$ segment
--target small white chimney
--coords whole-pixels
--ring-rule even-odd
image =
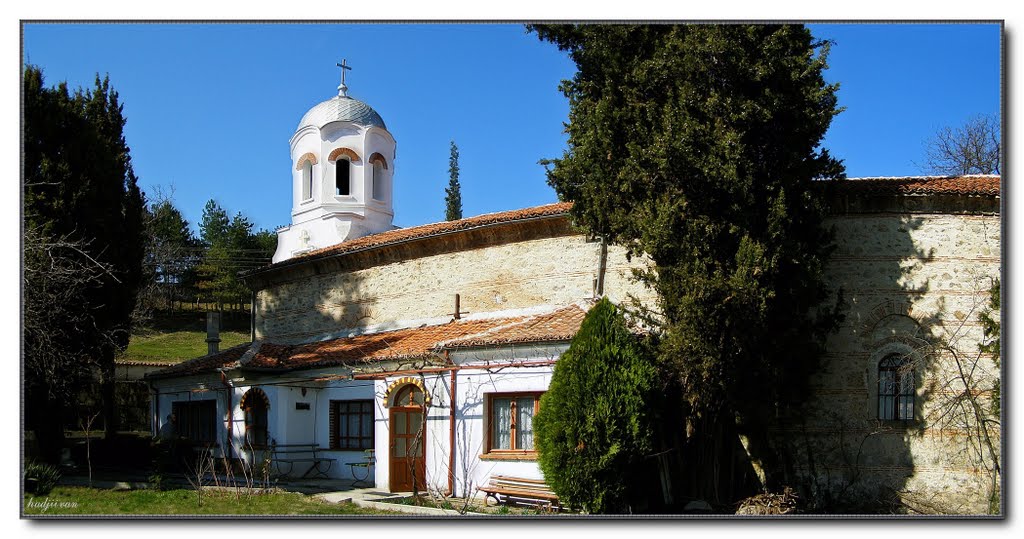
[[[207,336],[206,341],[208,345],[208,355],[216,354],[219,350],[219,344],[221,340],[219,336],[220,317],[220,313],[216,312],[207,312]]]

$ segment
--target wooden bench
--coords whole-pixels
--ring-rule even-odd
[[[491,477],[490,482],[485,486],[477,487],[477,490],[486,493],[485,500],[486,505],[488,499],[493,498],[496,504],[502,503],[500,496],[504,496],[504,503],[519,503],[537,506],[544,506],[551,510],[557,510],[561,509],[557,496],[543,480],[496,475]]]
[[[347,464],[354,479],[353,486],[360,483],[369,484],[368,479],[370,475],[370,467],[374,466],[375,462],[375,453],[374,449],[368,449],[364,451],[363,461],[349,462]],[[356,471],[359,468],[363,469],[362,478],[360,478]]]
[[[327,473],[335,460],[319,456],[319,444],[280,444],[272,443],[271,448],[271,462],[277,464],[280,471],[280,464],[288,464],[288,471],[280,474],[284,476],[290,475],[295,464],[300,463],[308,463],[309,467],[300,478],[305,478],[315,471],[315,477],[329,478]],[[322,467],[325,462],[326,466]]]

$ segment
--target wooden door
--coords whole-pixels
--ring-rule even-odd
[[[416,386],[410,386],[400,391],[390,409],[389,420],[390,439],[389,444],[389,489],[393,492],[405,492],[413,490],[414,480],[418,491],[425,491],[425,434],[423,394]]]

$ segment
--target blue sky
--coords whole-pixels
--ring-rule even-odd
[[[147,193],[173,190],[174,201],[194,226],[207,199],[214,198],[231,213],[242,211],[260,228],[273,229],[290,221],[290,164],[288,141],[302,115],[313,105],[336,94],[340,70],[334,64],[345,57],[354,68],[347,78],[350,94],[370,104],[382,116],[398,142],[395,183],[395,225],[408,226],[443,220],[450,139],[459,145],[464,214],[468,216],[547,203],[557,199],[537,161],[562,155],[565,145],[562,123],[567,120],[568,103],[558,90],[559,80],[571,77],[575,67],[562,53],[515,24],[28,24],[23,27],[23,59],[42,68],[48,85],[66,80],[71,86],[90,86],[96,73],[109,75],[125,106],[126,132],[136,170]],[[1000,114],[1000,27],[996,24],[811,24],[814,36],[834,40],[827,78],[840,84],[840,105],[847,108],[834,122],[823,145],[845,162],[849,176],[920,175],[925,140],[941,126],[958,125],[974,114]]]

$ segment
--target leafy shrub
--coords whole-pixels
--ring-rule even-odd
[[[46,495],[55,487],[61,476],[59,470],[55,467],[48,464],[30,463],[25,466],[24,475],[25,493],[40,495]]]
[[[659,382],[658,372],[648,347],[627,328],[623,315],[609,300],[603,299],[589,311],[569,348],[557,362],[548,391],[542,396],[540,409],[534,423],[539,463],[547,482],[563,504],[592,513],[621,513],[634,511],[636,502],[644,498],[638,489],[653,461],[643,461],[644,456],[653,453],[654,442],[653,413]]]

